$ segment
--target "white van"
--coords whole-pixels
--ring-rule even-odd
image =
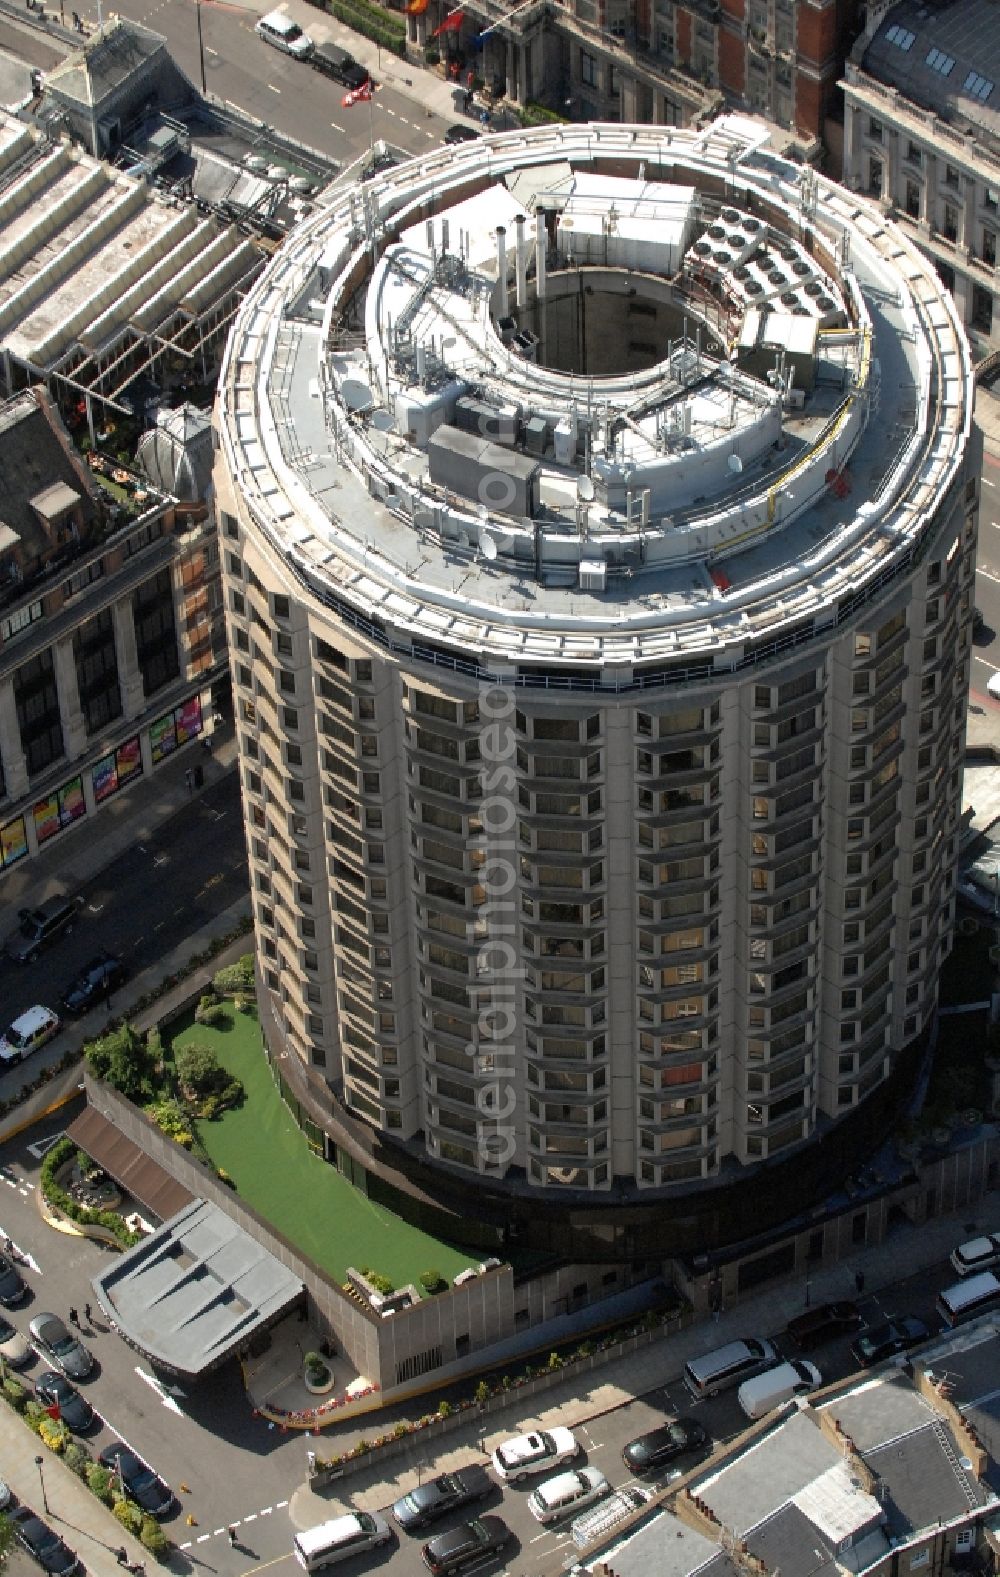
[[[690,1360],[684,1369],[684,1382],[695,1399],[712,1396],[739,1384],[779,1360],[780,1355],[772,1343],[765,1339],[748,1338],[729,1343],[708,1353]]]
[[[796,1396],[807,1394],[822,1385],[822,1375],[815,1365],[805,1360],[795,1360],[777,1364],[743,1383],[737,1394],[739,1405],[750,1420],[760,1419],[772,1410]]]
[[[277,48],[298,59],[308,58],[313,53],[314,45],[311,39],[293,19],[280,10],[275,10],[260,18],[256,24],[255,30],[260,37]]]
[[[1000,1307],[1000,1279],[993,1272],[985,1271],[979,1274],[972,1275],[940,1292],[935,1307],[947,1327],[951,1327]]]
[[[392,1536],[388,1523],[379,1513],[351,1512],[299,1533],[293,1539],[293,1551],[296,1559],[307,1572],[316,1571],[354,1555],[388,1543]]]

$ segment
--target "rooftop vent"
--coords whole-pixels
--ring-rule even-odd
[[[724,223],[731,224],[738,224],[741,220],[741,216],[737,210],[731,208],[722,211],[721,217]]]
[[[810,265],[800,258],[794,261],[792,265],[792,272],[802,279],[810,273]]]

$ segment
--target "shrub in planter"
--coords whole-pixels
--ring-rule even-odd
[[[163,1049],[161,1033],[158,1027],[154,1026],[146,1033],[146,1050],[151,1061],[155,1064],[161,1063],[163,1055]]]
[[[118,1497],[114,1499],[112,1510],[116,1520],[129,1532],[137,1536],[142,1526],[143,1514],[137,1504],[127,1498]]]
[[[124,1024],[86,1045],[84,1054],[88,1067],[94,1076],[107,1082],[129,1099],[135,1101],[151,1094],[150,1079],[152,1063],[144,1041],[129,1024]]]
[[[89,1488],[103,1503],[110,1506],[112,1499],[112,1476],[107,1469],[99,1464],[91,1463],[86,1470],[86,1480]]]
[[[476,1387],[475,1396],[475,1400],[478,1405],[483,1406],[487,1403],[491,1396],[490,1388],[485,1380],[481,1380]]]
[[[3,1382],[2,1389],[4,1398],[18,1413],[24,1413],[29,1399],[28,1392],[22,1383],[9,1376]]]
[[[408,1426],[404,1421],[399,1421],[393,1426],[392,1437],[398,1440],[404,1438],[408,1432]]]
[[[60,1420],[55,1420],[45,1414],[39,1421],[38,1433],[44,1444],[55,1454],[61,1454],[71,1439],[71,1435],[67,1425]]]
[[[440,52],[435,46],[427,45],[424,50],[424,56],[425,64],[429,67],[436,67],[440,62]]]
[[[564,1364],[564,1360],[558,1352],[552,1351],[549,1356],[547,1367],[550,1372],[558,1370],[562,1368]]]
[[[330,1373],[329,1367],[320,1354],[311,1350],[304,1355],[304,1365],[305,1377],[311,1384],[318,1385],[325,1383]]]
[[[369,1443],[363,1438],[359,1438],[353,1449],[349,1454],[355,1456],[362,1456],[366,1454],[370,1451]]]
[[[431,1269],[420,1274],[419,1281],[425,1292],[432,1295],[446,1289],[448,1284],[445,1279],[437,1269]]]
[[[152,1516],[143,1516],[139,1532],[139,1538],[145,1549],[158,1559],[165,1557],[169,1550],[170,1542],[157,1521]]]
[[[85,1477],[87,1468],[92,1460],[88,1451],[84,1446],[75,1441],[71,1441],[65,1448],[63,1455],[64,1464],[80,1477]]]
[[[437,1416],[443,1419],[451,1416],[453,1412],[453,1408],[451,1403],[444,1398],[438,1403]]]
[[[385,1296],[389,1295],[395,1290],[394,1283],[391,1278],[375,1271],[370,1267],[364,1265],[361,1269],[362,1275],[375,1291]]]

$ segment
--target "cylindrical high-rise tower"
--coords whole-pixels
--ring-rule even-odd
[[[265,1038],[311,1135],[344,1169],[474,1238],[476,1218],[507,1221],[526,1238],[591,1257],[731,1238],[791,1214],[870,1147],[922,1050],[952,932],[977,514],[968,351],[951,302],[930,266],[873,205],[759,146],[744,119],[686,133],[647,126],[559,126],[440,151],[344,195],[293,235],[252,290],[234,327],[220,388],[218,495]],[[544,299],[522,234],[537,211]]]

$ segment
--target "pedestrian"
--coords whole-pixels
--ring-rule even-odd
[[[227,1535],[230,1546],[235,1548],[237,1544],[237,1529],[236,1525],[229,1525],[227,1529]]]
[[[860,1270],[855,1273],[855,1286],[857,1295],[861,1296],[864,1290],[865,1284],[865,1273]]]
[[[128,1565],[128,1555],[125,1546],[119,1546],[116,1555],[116,1560],[119,1565],[124,1567]]]
[[[68,1316],[69,1322],[78,1328],[80,1323],[79,1320],[78,1312],[75,1307],[71,1306],[68,1312]]]
[[[92,1326],[92,1310],[89,1303],[85,1303],[84,1308],[84,1317],[88,1326]]]

